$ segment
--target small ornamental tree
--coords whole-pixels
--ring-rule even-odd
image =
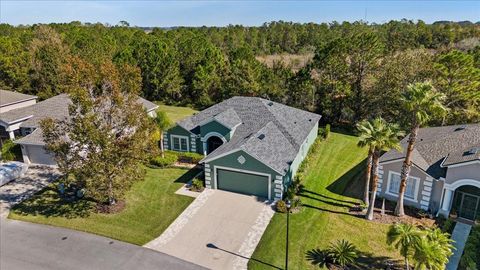
[[[78,188],[84,188],[87,196],[94,199],[98,202],[112,205],[123,198],[126,192],[134,182],[142,179],[144,171],[141,165],[143,159],[147,157],[146,151],[153,148],[153,142],[151,134],[153,130],[153,124],[138,101],[137,92],[140,88],[138,72],[130,67],[117,67],[111,63],[105,63],[100,66],[96,76],[90,83],[82,82],[82,86],[71,85],[69,96],[71,100],[68,119],[46,119],[42,121],[41,126],[47,150],[53,153],[59,167],[65,176],[62,180],[68,185],[74,184]]]
[[[168,116],[166,112],[157,109],[155,121],[157,129],[158,129],[160,138],[160,145],[161,155],[163,159],[165,157],[164,150],[164,132],[171,127],[172,123]]]

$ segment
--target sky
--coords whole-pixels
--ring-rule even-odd
[[[480,1],[406,1],[402,0],[390,1],[316,1],[312,0],[306,1],[251,1],[198,1],[192,0],[182,1],[39,1],[0,0],[0,22],[14,25],[25,24],[80,21],[94,23],[99,22],[114,25],[123,20],[129,22],[133,26],[154,26],[161,27],[184,26],[223,26],[231,24],[240,24],[248,26],[257,26],[266,22],[282,20],[304,23],[311,22],[351,21],[362,20],[369,22],[381,23],[401,19],[422,20],[429,23],[440,20],[462,21],[467,20],[474,22],[480,21]]]

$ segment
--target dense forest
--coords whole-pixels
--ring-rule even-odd
[[[324,122],[347,126],[374,115],[383,117],[390,121],[401,122],[403,116],[400,112],[399,97],[409,83],[420,81],[431,81],[436,88],[447,96],[446,104],[450,109],[448,116],[441,119],[433,119],[431,124],[446,124],[480,122],[480,24],[446,22],[433,24],[403,20],[379,24],[368,24],[363,22],[318,24],[310,23],[270,22],[258,27],[231,26],[225,27],[181,27],[169,29],[156,28],[146,31],[123,22],[116,26],[79,23],[20,26],[0,24],[0,88],[38,95],[42,99],[67,91],[74,85],[79,85],[94,67],[113,64],[134,80],[141,80],[141,96],[168,104],[186,105],[201,109],[235,95],[258,96],[322,114]],[[313,55],[306,64],[297,69],[280,61],[267,65],[257,57],[273,54]]]

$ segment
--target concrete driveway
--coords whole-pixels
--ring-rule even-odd
[[[57,169],[49,166],[38,166],[34,165],[29,167],[26,173],[20,178],[10,182],[0,187],[0,218],[8,216],[9,209],[14,205],[28,198],[59,177],[59,173]]]
[[[206,189],[167,229],[161,236],[144,246],[211,269],[247,269],[247,263],[274,213],[269,202],[254,196],[249,196],[218,190]]]
[[[40,270],[62,270],[66,269],[75,270],[87,269],[118,270],[127,270],[131,269],[142,270],[158,269],[173,270],[200,270],[204,268],[168,255],[131,244],[87,233],[61,228],[4,219],[0,219],[0,269],[17,270],[31,269]]]

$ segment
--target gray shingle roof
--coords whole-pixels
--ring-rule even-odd
[[[24,107],[8,111],[0,114],[0,120],[7,123],[11,123],[29,117],[29,119],[21,123],[21,127],[38,127],[40,120],[49,117],[56,119],[64,119],[68,114],[68,106],[71,102],[69,98],[66,94],[61,94],[27,107]]]
[[[298,109],[260,98],[252,97],[233,97],[204,110],[188,118],[178,122],[178,125],[188,130],[193,133],[198,133],[198,126],[216,117],[220,117],[221,121],[226,121],[227,116],[231,116],[228,125],[233,126],[238,125],[232,137],[229,142],[222,145],[206,157],[203,161],[207,161],[229,152],[237,150],[242,150],[255,157],[278,172],[284,174],[297,154],[301,146],[314,126],[320,119],[320,115]],[[259,139],[260,134],[264,134],[263,139]]]
[[[43,140],[42,133],[39,127],[41,119],[50,118],[58,120],[64,120],[69,115],[68,108],[71,103],[70,97],[66,94],[61,94],[29,106],[11,110],[0,114],[0,120],[6,123],[13,123],[22,120],[20,127],[25,127],[36,128],[34,132],[20,139],[15,141],[16,143],[35,144],[44,145]],[[141,103],[147,112],[156,109],[157,105],[140,97],[137,102]],[[29,118],[26,120],[22,119]]]
[[[147,112],[149,112],[158,108],[159,106],[156,104],[141,97],[139,97],[139,101],[140,101]]]
[[[2,107],[11,104],[17,103],[23,101],[35,99],[37,98],[36,96],[24,94],[22,93],[12,91],[2,90],[0,88],[0,107]]]
[[[414,164],[435,178],[444,177],[446,172],[445,168],[441,166],[444,160],[443,166],[445,166],[479,159],[479,154],[466,155],[466,152],[472,148],[480,145],[480,124],[459,125],[427,128],[420,128],[412,157]],[[380,158],[380,162],[383,162],[405,158],[405,153],[408,142],[408,136],[401,141],[403,152],[392,150],[386,153]]]
[[[32,133],[15,141],[15,143],[19,144],[38,145],[45,145],[45,143],[43,140],[43,133],[41,128],[36,128]]]

